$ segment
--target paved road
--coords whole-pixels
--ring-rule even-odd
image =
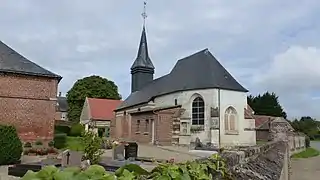
[[[315,157],[306,159],[293,159],[292,162],[292,173],[291,180],[311,180],[320,179],[320,156]],[[320,142],[311,142],[311,146],[316,149],[320,150]]]

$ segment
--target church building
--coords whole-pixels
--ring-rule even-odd
[[[198,138],[204,143],[212,143],[217,146],[248,145],[256,145],[255,128],[255,123],[252,110],[247,104],[247,92],[249,91],[236,81],[231,75],[218,61],[207,48],[179,60],[177,62],[170,73],[161,77],[154,79],[155,68],[148,52],[148,46],[145,26],[143,26],[142,33],[137,56],[131,68],[131,93],[127,99],[125,99],[115,111],[116,116],[115,120],[111,122],[111,137],[137,141],[140,143],[147,143],[165,145],[171,145],[175,144],[184,145],[188,145],[193,142]]]

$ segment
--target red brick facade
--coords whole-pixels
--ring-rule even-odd
[[[33,141],[38,139],[47,140],[52,140],[53,137],[56,102],[54,99],[56,98],[58,81],[57,79],[51,78],[31,76],[20,76],[12,74],[0,74],[0,123],[13,125],[16,127],[20,137],[24,141]]]
[[[132,140],[136,141],[140,143],[152,143],[152,137],[154,137],[154,141],[162,145],[171,145],[173,140],[172,136],[173,128],[173,121],[175,118],[176,113],[181,108],[173,108],[171,109],[165,109],[156,111],[140,112],[132,113],[129,115],[120,116],[116,117],[116,120],[111,122],[111,131],[110,133],[112,138],[119,138],[128,140]]]

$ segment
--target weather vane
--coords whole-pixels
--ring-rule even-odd
[[[145,26],[147,16],[146,9],[147,2],[145,0],[144,2],[144,6],[143,13],[141,14],[143,18],[143,25]]]

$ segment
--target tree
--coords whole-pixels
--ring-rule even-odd
[[[318,121],[309,116],[304,116],[299,119],[301,120],[295,119],[295,120],[291,122],[292,127],[298,132],[302,132],[310,137],[311,140],[320,139],[320,121]]]
[[[247,99],[247,101],[250,106],[255,112],[255,114],[260,115],[267,115],[271,116],[282,117],[286,118],[287,116],[286,112],[284,110],[280,104],[278,98],[278,96],[273,92],[271,93],[267,92],[262,95],[255,96],[249,95]]]
[[[80,117],[83,105],[84,105],[85,99],[86,97],[93,98],[103,98],[120,100],[121,96],[118,92],[118,88],[113,81],[103,78],[95,75],[87,77],[77,80],[73,86],[67,93],[67,100],[69,108],[68,109],[68,119],[74,122],[79,122]]]

